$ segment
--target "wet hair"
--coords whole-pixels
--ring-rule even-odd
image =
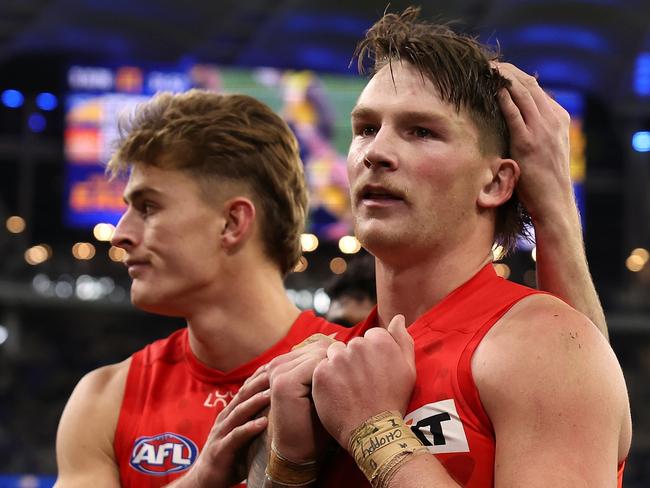
[[[499,106],[498,92],[509,85],[509,81],[498,73],[492,64],[500,55],[472,37],[454,31],[447,25],[430,23],[419,19],[420,9],[416,7],[409,7],[400,14],[387,13],[370,28],[355,50],[360,73],[367,72],[366,65],[370,63],[370,76],[374,75],[388,64],[392,74],[392,62],[409,62],[413,66],[436,87],[442,100],[454,106],[457,112],[465,109],[479,130],[479,149],[485,154],[495,153],[508,158],[510,144],[508,127]],[[515,194],[496,211],[495,241],[508,250],[514,249],[518,235],[526,235],[526,225],[530,223],[530,217]]]

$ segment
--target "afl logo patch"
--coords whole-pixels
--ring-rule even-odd
[[[198,449],[195,443],[189,438],[173,433],[168,432],[153,436],[136,438],[130,461],[130,466],[142,473],[159,476],[181,472],[189,468],[197,458]]]

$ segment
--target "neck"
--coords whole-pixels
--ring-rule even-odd
[[[273,267],[256,264],[235,268],[231,272],[225,271],[221,286],[217,293],[196,302],[191,313],[186,317],[189,331],[189,339],[191,350],[199,360],[208,366],[223,371],[228,371],[249,361],[261,354],[285,336],[300,312],[288,298],[279,271]]]
[[[414,263],[410,262],[403,264],[394,261],[386,262],[377,257],[376,264],[378,312],[380,325],[386,326],[397,313],[405,316],[406,324],[410,324],[438,303],[451,292],[470,279],[488,263],[492,261],[491,248],[484,245],[482,249],[469,250],[458,248],[443,256],[432,253]]]

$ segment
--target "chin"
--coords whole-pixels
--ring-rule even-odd
[[[355,233],[360,242],[365,249],[372,254],[379,257],[386,252],[394,252],[395,248],[401,246],[403,242],[403,233],[391,226],[374,223],[371,225],[357,225],[355,229]]]
[[[153,297],[137,291],[132,288],[131,293],[131,301],[134,307],[145,312],[159,315],[176,317],[184,315],[178,311],[175,310],[170,300],[160,296]]]

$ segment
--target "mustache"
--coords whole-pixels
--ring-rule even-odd
[[[371,193],[384,193],[402,199],[406,200],[408,195],[408,190],[404,187],[393,182],[389,183],[381,180],[371,179],[359,181],[352,186],[352,195],[354,199],[358,199],[363,198],[364,195]]]

